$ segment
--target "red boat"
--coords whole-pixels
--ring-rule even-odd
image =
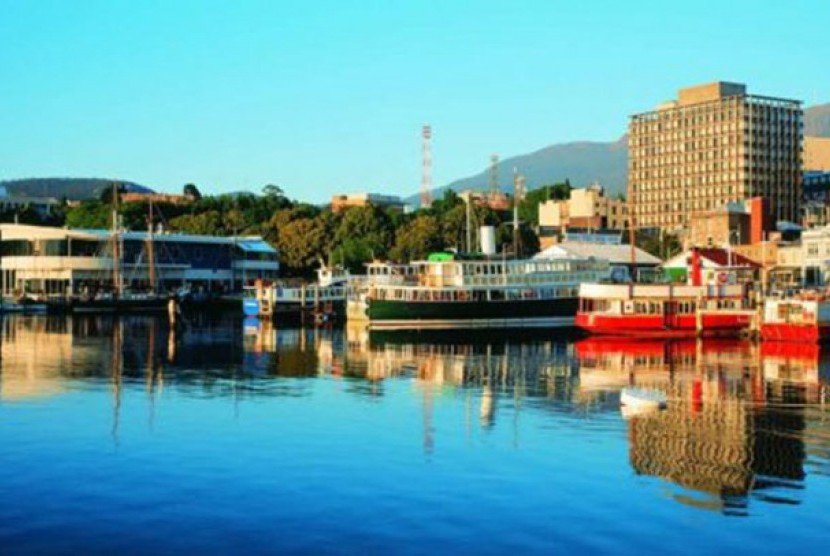
[[[747,305],[745,284],[736,284],[735,276],[726,271],[708,273],[710,283],[703,284],[699,255],[692,251],[692,285],[678,284],[582,284],[579,293],[580,304],[575,322],[576,326],[592,334],[646,338],[683,338],[699,336],[736,336],[751,326],[754,315]]]
[[[764,311],[761,326],[761,335],[764,340],[806,342],[815,343],[830,340],[830,299],[818,294],[806,293],[797,298],[781,299],[767,299],[764,304]]]

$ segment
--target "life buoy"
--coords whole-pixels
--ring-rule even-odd
[[[727,283],[728,281],[728,276],[726,272],[720,272],[717,277],[718,283],[722,285]]]

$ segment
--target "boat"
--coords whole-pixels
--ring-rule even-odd
[[[580,283],[605,279],[610,275],[609,261],[592,259],[511,259],[443,252],[431,254],[426,260],[403,264],[373,263],[368,266],[367,279],[358,287],[351,286],[348,310],[348,320],[365,322],[369,330],[412,330],[466,328],[573,327],[578,303],[577,293]]]
[[[628,387],[622,390],[620,396],[620,401],[621,405],[627,408],[635,410],[649,410],[662,409],[667,406],[667,397],[665,393],[655,389]]]
[[[804,292],[796,296],[788,298],[767,298],[764,302],[762,320],[760,330],[762,339],[766,341],[783,341],[819,343],[830,339],[830,298],[823,294],[816,292]]]
[[[576,320],[577,327],[591,334],[648,338],[685,338],[699,336],[713,337],[720,336],[737,336],[751,326],[754,315],[746,300],[743,287],[739,285],[710,287],[667,284],[584,284],[579,288],[580,305]]]
[[[141,291],[125,287],[121,268],[124,249],[120,238],[118,206],[118,188],[113,186],[113,197],[112,225],[110,237],[112,268],[111,273],[112,287],[95,291],[84,291],[78,295],[68,296],[63,299],[50,301],[49,309],[53,312],[92,313],[142,312],[157,312],[166,311],[170,296],[157,292],[157,283],[153,234],[153,203],[149,204],[148,233],[144,251],[147,256],[147,265],[149,288]]]
[[[310,315],[316,323],[321,324],[333,321],[345,316],[346,295],[350,276],[347,270],[337,267],[322,266],[317,270],[318,278],[316,283],[289,286],[282,283],[269,283],[258,280],[253,287],[246,288],[242,303],[243,313],[247,316],[285,318],[301,318],[306,315]]]
[[[691,284],[625,284],[591,283],[581,284],[579,293],[580,305],[576,320],[577,327],[591,334],[645,338],[680,338],[700,336],[712,337],[737,336],[750,328],[756,315],[749,301],[749,285],[736,283],[735,277],[726,271],[708,271],[705,278],[699,268],[692,271]]]

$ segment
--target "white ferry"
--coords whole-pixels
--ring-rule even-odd
[[[367,277],[361,286],[352,288],[348,311],[348,319],[367,321],[370,329],[425,329],[523,327],[572,327],[578,304],[578,288],[581,283],[608,279],[611,271],[607,260],[569,259],[564,260],[468,258],[449,253],[436,253],[424,261],[416,261],[406,265],[375,263],[367,265]]]

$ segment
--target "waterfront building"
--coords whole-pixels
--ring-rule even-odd
[[[234,292],[257,279],[275,279],[278,273],[279,264],[276,250],[259,236],[221,237],[168,233],[149,236],[146,232],[128,232],[119,233],[120,271],[125,288],[148,289],[153,273],[160,291],[185,286],[216,292]],[[112,286],[113,266],[113,236],[109,230],[82,230],[12,224],[1,224],[0,228],[2,255],[0,282],[4,296],[12,296],[25,291],[45,293],[51,295],[71,295],[81,293],[85,288],[96,289]],[[152,245],[153,264],[148,253],[148,245]]]
[[[645,270],[655,269],[662,263],[661,259],[639,248],[635,247],[634,251],[635,255],[632,268],[631,246],[627,244],[615,243],[600,243],[596,242],[567,240],[549,246],[533,257],[535,259],[555,260],[564,259],[608,260],[611,268],[611,275],[614,279],[625,281],[632,275],[636,276]]]
[[[350,208],[361,207],[372,205],[380,208],[397,210],[403,212],[405,209],[405,202],[399,197],[395,196],[370,193],[355,193],[351,194],[341,194],[333,195],[331,201],[331,209],[333,213],[340,213]]]
[[[538,208],[540,242],[543,248],[555,242],[556,238],[567,233],[570,229],[589,230],[615,230],[620,231],[628,228],[628,210],[626,202],[620,199],[613,199],[605,196],[604,188],[597,183],[588,187],[571,190],[569,200],[550,200],[540,204]]]
[[[716,82],[679,90],[678,100],[663,104],[655,110],[632,116],[629,127],[629,199],[635,213],[635,225],[639,228],[659,228],[673,232],[686,231],[692,213],[714,210],[728,202],[757,197],[767,197],[771,215],[776,220],[799,221],[801,199],[801,162],[803,115],[800,101],[748,94],[744,84]]]
[[[696,248],[699,258],[704,282],[714,284],[732,282],[746,283],[755,281],[759,276],[761,265],[737,252],[734,249],[716,248]],[[690,274],[691,262],[693,258],[691,250],[687,250],[669,259],[662,264],[663,271],[667,277],[676,282],[686,282]]]
[[[689,228],[686,240],[686,247],[720,247],[755,244],[763,241],[768,238],[773,229],[773,223],[769,215],[769,205],[767,200],[760,197],[751,199],[729,202],[710,211],[703,211],[692,214],[689,221]]]

